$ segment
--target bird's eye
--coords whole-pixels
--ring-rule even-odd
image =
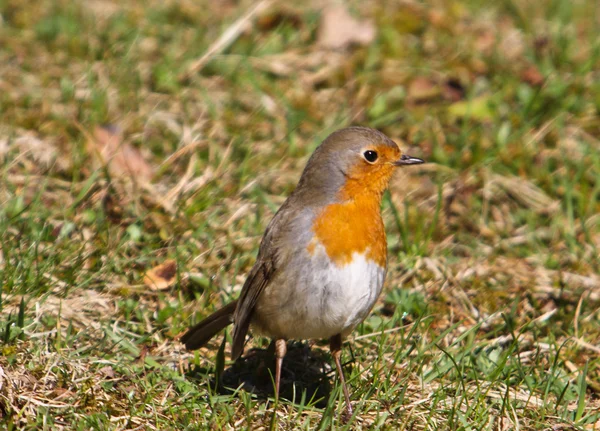
[[[363,153],[365,160],[366,160],[370,163],[374,163],[377,160],[378,156],[377,152],[372,150],[368,150]]]

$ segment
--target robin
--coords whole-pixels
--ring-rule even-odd
[[[335,132],[325,139],[311,156],[294,191],[283,204],[269,224],[261,241],[257,259],[244,284],[239,298],[220,309],[190,329],[181,339],[189,351],[200,348],[222,329],[233,323],[232,360],[236,360],[243,352],[247,332],[251,326],[253,332],[271,338],[275,345],[275,397],[279,395],[281,371],[287,340],[328,339],[345,398],[347,414],[352,415],[352,407],[341,364],[342,341],[369,313],[381,292],[386,274],[387,242],[380,207],[382,196],[396,167],[425,163],[420,159],[402,154],[396,143],[379,131],[362,127],[349,127]]]

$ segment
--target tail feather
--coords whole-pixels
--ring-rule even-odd
[[[233,322],[233,315],[237,305],[237,300],[226,305],[208,317],[191,328],[181,337],[181,341],[188,350],[195,350],[200,348],[204,345],[220,331]]]

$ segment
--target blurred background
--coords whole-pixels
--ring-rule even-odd
[[[389,271],[383,296],[345,351],[358,416],[349,426],[379,429],[600,429],[600,36],[600,6],[594,0],[410,1],[132,1],[0,0],[0,367],[0,419],[10,429],[224,429],[270,427],[274,409],[287,414],[274,417],[286,429],[337,428],[337,391],[331,390],[322,408],[308,398],[275,407],[243,390],[234,397],[209,385],[229,365],[217,351],[220,340],[196,354],[186,353],[175,337],[239,292],[268,221],[294,187],[311,151],[333,130],[351,125],[373,126],[390,136],[408,153],[429,163],[397,172],[382,206],[388,234]],[[249,346],[265,347],[265,340],[253,339]]]

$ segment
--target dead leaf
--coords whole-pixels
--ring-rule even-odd
[[[115,377],[115,372],[112,366],[108,365],[98,370],[98,374],[104,378],[109,379],[114,379]]]
[[[93,136],[88,143],[88,149],[99,159],[102,164],[107,165],[111,174],[117,177],[129,177],[135,181],[140,182],[149,182],[153,175],[153,169],[149,163],[144,159],[140,151],[133,146],[123,141],[122,133],[118,127],[111,126],[109,127],[95,127]]]
[[[177,265],[175,261],[170,258],[163,263],[149,270],[144,277],[144,284],[153,291],[164,290],[172,286],[176,282]]]
[[[367,45],[375,40],[376,30],[372,21],[368,20],[357,20],[352,17],[343,5],[339,4],[327,6],[322,12],[320,25],[317,40],[319,45],[329,49],[344,49],[354,44],[359,45]]]
[[[538,86],[542,85],[545,79],[541,72],[535,66],[531,65],[524,70],[521,74],[521,79],[525,82],[533,86]]]

